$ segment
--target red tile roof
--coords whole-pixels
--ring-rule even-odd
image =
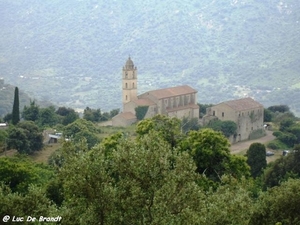
[[[155,105],[155,104],[152,100],[148,99],[136,99],[138,100],[133,100],[133,102],[134,102],[139,106],[146,106]]]
[[[248,110],[256,108],[263,107],[263,105],[253,99],[249,97],[248,98],[244,98],[235,100],[227,101],[219,104],[225,104],[227,105],[236,111],[241,111]]]
[[[137,117],[132,113],[130,112],[123,112],[119,114],[116,116],[120,116],[127,120],[134,119]]]
[[[185,85],[181,86],[173,87],[169,88],[161,89],[150,91],[148,92],[149,94],[154,96],[155,98],[160,99],[177,96],[194,93],[197,93],[197,91],[189,86],[188,85]]]

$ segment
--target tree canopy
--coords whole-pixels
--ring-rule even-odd
[[[63,131],[64,137],[68,138],[78,143],[80,142],[84,139],[86,140],[89,148],[93,147],[95,144],[99,143],[100,139],[98,138],[97,134],[100,133],[100,129],[96,127],[93,123],[84,119],[78,119],[64,127]]]
[[[207,126],[207,127],[211,128],[216,131],[221,131],[228,139],[231,135],[235,135],[237,130],[237,124],[235,122],[231,121],[212,120],[211,120]]]
[[[8,135],[7,142],[8,148],[13,148],[17,149],[19,153],[32,154],[33,152],[41,150],[43,146],[43,136],[41,131],[40,133],[38,126],[33,123],[35,122],[31,121],[23,121],[18,123],[15,127],[11,127],[8,131]]]
[[[231,156],[229,148],[230,144],[226,137],[221,133],[208,128],[197,131],[190,131],[185,139],[181,143],[181,150],[188,151],[193,158],[197,166],[197,172],[204,175],[210,179],[214,181],[220,181],[223,174],[230,174],[239,177],[243,176],[247,176],[249,172],[249,168],[246,164],[246,160],[244,157],[236,158],[236,156]]]
[[[260,143],[252,143],[249,148],[247,152],[247,162],[249,165],[251,169],[251,174],[253,177],[257,177],[258,176],[262,173],[264,168],[266,168],[267,164],[266,157],[266,149],[264,145]]]
[[[174,117],[172,118],[168,117],[164,115],[159,114],[151,118],[142,120],[138,123],[136,128],[136,132],[140,137],[152,131],[159,133],[159,135],[173,147],[177,144],[180,134],[180,124],[181,124],[179,119]]]

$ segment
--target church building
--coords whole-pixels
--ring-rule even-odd
[[[136,109],[141,108],[145,109],[145,114],[143,118],[150,118],[158,114],[166,115],[172,117],[176,117],[180,119],[187,118],[199,118],[199,107],[197,103],[197,91],[189,86],[185,85],[149,91],[143,94],[137,95],[137,67],[135,67],[133,62],[130,57],[129,57],[122,71],[122,95],[123,111],[119,114],[112,118],[112,126],[126,126],[130,125],[138,120],[136,114]]]

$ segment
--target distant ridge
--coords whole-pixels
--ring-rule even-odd
[[[255,98],[266,106],[277,104],[287,104],[295,112],[300,112],[300,42],[298,41],[300,32],[300,5],[297,0],[275,2],[250,0],[242,1],[216,1],[206,0],[200,1],[192,0],[188,2],[175,0],[157,1],[130,0],[123,2],[116,1],[102,2],[90,0],[84,1],[38,1],[30,0],[23,2],[4,0],[0,2],[1,34],[0,72],[6,81],[36,96],[42,101],[48,100],[58,105],[65,105],[74,108],[85,108],[86,106],[108,110],[121,107],[121,71],[124,59],[130,54],[139,68],[139,85],[141,93],[155,89],[187,84],[198,90],[198,102],[203,103],[214,103],[247,96]]]

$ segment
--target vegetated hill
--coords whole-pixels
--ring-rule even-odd
[[[13,104],[14,98],[15,88],[16,87],[9,84],[4,84],[0,83],[0,118],[4,117],[7,113],[12,113]],[[19,89],[19,103],[20,113],[23,110],[25,105],[29,106],[30,102],[34,100],[41,107],[47,107],[54,104],[52,104],[47,101],[39,101],[34,98],[26,93],[22,90]]]
[[[254,97],[267,106],[277,104],[288,104],[292,110],[300,112],[300,104],[298,100],[300,96],[300,43],[298,39],[300,35],[300,4],[298,0],[267,1],[241,0],[217,1],[213,0],[191,1],[168,0],[164,1],[152,0],[103,1],[98,0],[48,1],[31,0],[17,1],[1,0],[0,5],[1,24],[0,35],[0,73],[8,82],[34,94],[43,100],[49,100],[55,103],[82,108],[87,106],[107,110],[121,107],[121,70],[129,54],[138,68],[139,92],[176,85],[189,84],[198,90],[198,102],[203,103],[214,103],[247,95]]]
[[[12,111],[14,98],[15,86],[9,85],[10,84],[6,84],[4,85],[0,85],[0,118],[4,116],[8,113],[11,113]],[[25,105],[29,105],[30,101],[30,97],[25,93],[23,91],[19,90],[19,96],[20,110],[22,110],[23,109]]]

